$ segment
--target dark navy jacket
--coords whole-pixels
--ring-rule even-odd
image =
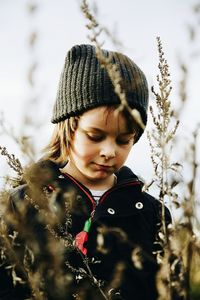
[[[117,174],[117,184],[102,195],[98,205],[97,206],[89,190],[79,182],[67,174],[60,173],[58,166],[53,163],[43,161],[35,169],[36,178],[40,176],[44,182],[40,185],[47,188],[47,192],[52,195],[55,193],[56,197],[55,204],[63,217],[60,234],[63,239],[67,232],[73,238],[82,231],[85,223],[88,218],[92,217],[92,224],[88,236],[88,240],[86,246],[90,269],[97,280],[101,280],[104,293],[116,295],[109,299],[140,300],[156,300],[157,296],[155,284],[155,277],[158,268],[154,257],[152,253],[155,249],[155,245],[156,235],[160,221],[159,212],[161,204],[149,194],[142,192],[142,183],[132,172],[128,167],[122,167]],[[53,288],[46,278],[47,299],[57,300],[74,299],[71,294],[78,294],[80,289],[84,289],[84,295],[83,299],[104,299],[98,289],[91,284],[85,279],[81,280],[79,276],[73,274],[73,283],[66,290],[64,298],[60,293],[48,292]],[[29,292],[29,287],[18,284],[14,287],[10,278],[3,265],[0,275],[0,300],[22,300],[28,298]],[[32,207],[26,214],[29,220],[26,226],[34,229],[33,231],[42,250],[43,256],[38,259],[37,264],[40,264],[43,259],[48,262],[48,254],[45,254],[46,232],[38,217],[38,212]],[[21,218],[19,211],[26,192],[30,194],[29,189],[27,184],[14,191],[11,197],[11,208],[14,214]],[[89,272],[82,262],[83,255],[74,250],[66,256],[68,263],[72,268],[67,270],[73,273],[72,269],[82,268]],[[67,195],[73,195],[73,200],[70,206],[70,214],[71,222],[65,222],[63,198]],[[171,220],[170,213],[166,208],[166,218],[168,224]],[[23,233],[19,232],[23,240],[30,238]],[[10,226],[15,230],[15,222]],[[75,281],[75,277],[79,278],[79,282]]]

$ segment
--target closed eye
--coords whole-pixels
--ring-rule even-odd
[[[102,141],[106,138],[106,134],[105,134],[101,132],[88,132],[84,130],[82,130],[85,134],[86,136],[89,140],[97,143]],[[116,143],[119,145],[127,145],[131,143],[133,143],[134,137],[134,135],[132,134],[120,134],[120,135],[116,137]]]
[[[99,142],[102,141],[104,137],[102,135],[90,134],[86,134],[88,139],[95,142]]]
[[[133,143],[133,137],[126,139],[117,138],[116,141],[116,143],[119,145],[127,145],[131,143]],[[87,134],[87,136],[89,139],[90,140],[96,142],[101,142],[105,137],[101,135],[93,135]]]
[[[122,140],[118,139],[117,142],[119,145],[128,145],[129,143],[133,143],[133,138],[129,138],[128,140]]]

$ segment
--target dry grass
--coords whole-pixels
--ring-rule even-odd
[[[17,218],[11,209],[7,211],[7,206],[10,193],[6,191],[1,191],[1,202],[7,214],[1,217],[0,228],[1,260],[11,272],[14,284],[28,282],[32,292],[31,299],[43,300],[52,297],[64,297],[68,299],[73,292],[75,299],[86,299],[86,291],[95,287],[104,299],[112,299],[113,295],[112,289],[106,291],[102,289],[103,283],[95,278],[90,268],[91,261],[79,254],[85,268],[74,269],[67,260],[70,251],[78,251],[74,247],[73,239],[70,234],[63,236],[63,234],[71,225],[70,209],[73,196],[68,194],[62,194],[63,206],[60,210],[56,210],[56,198],[60,192],[59,185],[53,196],[43,189],[44,182],[38,179],[37,172],[33,167],[24,169],[14,154],[9,154],[6,148],[1,145],[0,149],[1,153],[6,159],[9,165],[16,173],[16,181],[10,180],[10,185],[15,186],[25,182],[29,184],[30,190],[24,197],[25,201],[17,203]],[[151,183],[157,186],[159,190],[159,200],[161,201],[160,222],[156,243],[160,244],[164,251],[155,253],[160,269],[157,275],[157,284],[159,295],[158,300],[173,300],[174,295],[182,295],[185,300],[196,300],[200,298],[200,242],[198,234],[200,227],[197,211],[199,203],[198,185],[197,181],[199,164],[197,160],[198,146],[197,147],[198,127],[193,134],[193,142],[189,146],[188,161],[191,171],[191,178],[187,181],[181,183],[184,188],[184,195],[181,200],[176,189],[179,183],[175,174],[181,166],[181,161],[175,162],[171,161],[171,152],[175,144],[174,139],[179,122],[175,119],[181,115],[172,109],[170,100],[171,84],[168,65],[162,47],[161,41],[158,37],[159,73],[157,78],[158,90],[152,89],[156,102],[156,107],[150,109],[154,125],[153,129],[148,134],[151,150],[151,158],[155,173]],[[144,127],[138,112],[129,108],[125,96],[125,92],[120,85],[120,76],[118,71],[103,54],[101,50],[102,43],[98,42],[102,29],[90,11],[86,1],[82,1],[82,11],[89,22],[87,26],[91,33],[89,39],[96,46],[98,59],[108,72],[121,102],[121,109],[126,107],[140,126]],[[178,221],[167,227],[165,220],[165,201],[182,209],[182,214]],[[33,219],[38,225],[46,228],[46,235],[41,239],[31,232],[31,228],[29,220],[29,209],[33,207],[38,214],[33,214]],[[187,67],[182,63],[183,79],[180,85],[180,96],[184,104],[187,100],[187,92],[186,88],[187,76]],[[123,264],[119,263],[113,276],[112,286],[117,288],[123,275],[124,268]],[[72,285],[74,278],[80,281],[86,278],[89,283],[82,290],[74,291]],[[136,268],[142,268],[139,248],[133,248],[132,259]],[[104,246],[104,238],[109,229],[105,228],[99,232],[98,239],[100,251],[109,251]],[[124,242],[129,243],[127,236],[115,227],[112,232]],[[22,149],[23,153],[30,156],[30,147],[25,145]],[[44,251],[51,262],[47,269]],[[14,227],[15,231],[11,235],[7,223]],[[31,69],[30,84],[33,85],[33,69]],[[35,44],[35,36],[32,36],[31,45]],[[29,7],[31,12],[35,11],[36,7]],[[67,266],[67,270],[63,271],[63,266]],[[20,231],[21,237],[17,236]]]

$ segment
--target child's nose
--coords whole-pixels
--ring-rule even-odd
[[[114,158],[116,156],[116,152],[115,145],[112,144],[114,143],[108,142],[106,143],[104,143],[101,149],[100,154],[103,157],[107,159],[112,158]]]

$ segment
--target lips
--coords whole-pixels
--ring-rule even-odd
[[[102,165],[100,164],[94,163],[96,168],[100,170],[109,170],[113,169],[113,166],[106,165]]]

